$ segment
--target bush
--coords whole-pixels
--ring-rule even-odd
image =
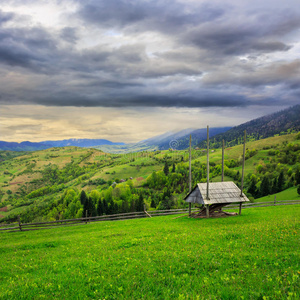
[[[298,195],[300,196],[300,185],[298,185],[297,190]]]

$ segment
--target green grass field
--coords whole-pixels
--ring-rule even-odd
[[[112,222],[102,222],[74,227],[66,227],[28,232],[0,233],[0,299],[225,299],[300,299],[300,253],[299,248],[300,226],[300,205],[244,209],[241,216],[217,219],[190,219],[186,217],[167,216],[154,218]]]
[[[292,187],[288,189],[281,192],[277,193],[273,195],[269,195],[261,198],[255,199],[255,202],[274,201],[275,195],[276,197],[276,201],[287,200],[300,200],[300,196],[297,192],[297,188],[296,187]]]

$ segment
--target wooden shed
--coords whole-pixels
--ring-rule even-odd
[[[249,200],[244,193],[241,193],[241,189],[237,187],[234,182],[214,182],[209,184],[205,183],[198,183],[196,187],[183,199],[189,203],[199,204],[202,205],[202,210],[200,212],[192,214],[199,217],[204,216],[208,217],[213,216],[231,215],[233,214],[222,211],[223,207],[229,204],[234,204],[239,203],[240,205],[239,215],[241,212],[241,206],[243,202],[248,202]],[[209,191],[206,190],[209,188]]]

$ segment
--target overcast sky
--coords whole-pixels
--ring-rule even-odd
[[[237,125],[254,118],[300,103],[300,0],[275,1],[271,0],[209,0],[205,1],[197,0],[146,0],[54,0],[50,1],[34,0],[0,0],[0,140],[11,141],[37,141],[70,138],[105,138],[113,141],[136,142],[170,130],[178,130],[193,127],[198,128]]]

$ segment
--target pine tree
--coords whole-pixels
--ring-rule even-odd
[[[136,203],[135,199],[132,199],[130,205],[130,212],[135,212],[136,210]]]
[[[273,194],[277,193],[278,189],[278,185],[277,178],[274,178],[271,190],[272,195]]]
[[[82,205],[86,205],[85,204],[87,200],[87,196],[84,190],[82,190],[80,196],[80,201]]]
[[[284,187],[284,176],[283,171],[281,171],[278,178],[277,186],[278,188],[277,187],[278,192],[282,191]]]
[[[169,201],[169,197],[167,196],[163,198],[161,202],[160,208],[159,209],[165,210],[170,209]]]
[[[106,199],[103,199],[103,214],[108,214],[108,205]]]
[[[164,169],[163,170],[165,175],[167,176],[169,173],[169,167],[167,161],[165,161]]]
[[[144,201],[143,196],[144,195],[140,194],[137,204],[136,209],[136,211],[144,211]]]
[[[151,201],[150,207],[155,208],[156,208],[155,202],[153,198]]]
[[[299,185],[300,183],[300,173],[299,169],[297,169],[295,175],[296,186],[297,185]]]
[[[258,190],[257,192],[256,182],[254,178],[252,178],[250,184],[250,185],[247,191],[249,193],[255,198],[256,198],[257,194]]]
[[[263,178],[260,188],[260,196],[265,196],[270,194],[270,186],[268,177],[263,177]]]
[[[122,204],[121,209],[122,213],[126,213],[129,212],[129,204],[127,199],[126,199],[122,201]]]
[[[97,212],[98,216],[102,216],[104,212],[102,200],[101,202],[101,199],[99,199],[97,205]]]
[[[112,199],[108,204],[107,213],[109,215],[113,214],[114,212],[114,203]]]
[[[173,163],[172,172],[173,173],[175,173],[175,163]]]
[[[89,211],[89,200],[87,196],[86,199],[83,205],[83,208],[82,217],[90,216]]]

